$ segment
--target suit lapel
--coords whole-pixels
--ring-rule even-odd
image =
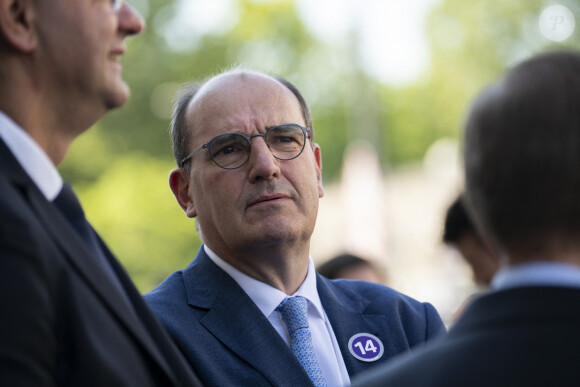
[[[17,161],[2,140],[0,138],[0,170],[23,195],[23,199],[28,203],[49,235],[61,246],[64,256],[79,275],[97,295],[100,299],[136,339],[143,345],[169,376],[174,377],[170,368],[158,350],[132,308],[114,285],[102,266],[95,259],[91,257],[92,253],[54,205],[47,200]],[[113,264],[114,270],[117,274],[122,271],[120,277],[123,285],[133,302],[135,302],[135,297],[133,293],[137,292],[132,283],[106,247],[102,244],[107,257]]]
[[[135,304],[142,300],[136,300],[135,293],[140,297],[133,284],[124,271],[103,243],[104,252],[112,266],[115,273],[120,279],[128,298],[120,294],[118,288],[114,285],[103,267],[92,257],[92,253],[84,244],[61,214],[42,195],[38,190],[29,190],[30,196],[30,202],[38,216],[47,229],[64,249],[66,258],[103,302],[135,338],[147,349],[150,354],[160,365],[168,375],[173,376],[170,368],[152,340],[150,335],[145,328],[137,313],[142,312],[141,308],[137,308]],[[126,301],[131,300],[131,305]]]
[[[209,309],[208,313],[200,320],[201,324],[233,352],[244,360],[259,372],[273,385],[296,385],[305,386],[312,385],[311,381],[290,349],[255,304],[231,277],[211,261],[204,252],[202,247],[192,266],[184,271],[184,279],[188,298],[188,302],[191,306]]]
[[[348,292],[338,288],[330,281],[317,274],[317,288],[322,304],[331,324],[348,372],[351,378],[357,374],[375,366],[379,363],[387,360],[396,353],[394,346],[390,338],[391,334],[385,320],[385,316],[364,314],[369,302],[353,292]],[[384,354],[374,362],[366,362],[359,360],[352,355],[348,347],[349,339],[357,333],[369,333],[379,338],[384,345]]]

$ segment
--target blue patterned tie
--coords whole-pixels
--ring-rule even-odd
[[[305,370],[315,386],[326,386],[326,382],[320,365],[315,355],[314,348],[308,322],[307,315],[308,299],[300,296],[286,298],[277,308],[282,315],[286,323],[290,337],[290,343],[291,349]]]

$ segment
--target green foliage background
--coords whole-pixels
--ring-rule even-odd
[[[131,99],[124,108],[112,112],[76,141],[60,169],[65,179],[73,183],[90,219],[129,271],[141,291],[148,291],[173,271],[183,268],[193,259],[200,245],[193,220],[187,219],[175,201],[167,184],[168,174],[174,167],[167,130],[172,99],[180,83],[200,79],[236,64],[282,75],[297,85],[311,105],[315,128],[315,139],[323,148],[323,175],[327,184],[339,177],[343,152],[350,141],[361,138],[369,140],[377,147],[385,173],[403,164],[420,160],[433,142],[443,137],[459,137],[463,118],[470,101],[481,88],[499,76],[505,68],[535,53],[558,47],[578,47],[578,32],[563,44],[556,44],[544,38],[538,30],[538,18],[543,8],[552,2],[541,0],[443,0],[431,11],[426,28],[431,50],[431,67],[414,84],[401,88],[391,88],[366,75],[356,58],[357,40],[353,37],[331,47],[313,38],[296,14],[293,1],[237,1],[238,22],[226,32],[179,37],[179,49],[173,48],[167,32],[174,26],[178,12],[177,1],[159,0],[134,0],[129,2],[145,17],[147,27],[144,33],[128,40],[128,51],[124,59],[124,76],[132,91]],[[580,15],[580,0],[560,1],[576,15]]]

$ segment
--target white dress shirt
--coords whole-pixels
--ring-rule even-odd
[[[62,179],[58,171],[48,156],[44,151],[30,136],[5,114],[0,110],[0,136],[23,168],[47,199],[53,201],[61,190],[63,184]]]
[[[530,286],[552,286],[580,288],[580,267],[573,265],[547,261],[545,262],[538,262],[509,266],[500,270],[492,279],[491,286],[492,290],[501,290],[519,287]]]
[[[313,343],[316,355],[321,367],[328,386],[345,386],[350,385],[350,379],[334,333],[319,297],[316,285],[316,275],[313,261],[310,256],[307,277],[296,293],[288,295],[269,285],[259,281],[243,273],[219,257],[204,244],[205,251],[212,261],[234,279],[258,307],[287,344],[290,345],[289,335],[281,313],[275,310],[286,297],[293,296],[302,296],[309,299],[308,314],[309,327],[312,333]]]

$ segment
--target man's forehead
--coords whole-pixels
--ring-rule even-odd
[[[220,112],[219,116],[223,118],[228,115],[235,114],[245,110],[251,110],[255,108],[251,103],[257,103],[261,109],[271,105],[279,108],[283,105],[291,106],[291,111],[300,106],[298,100],[288,88],[272,77],[258,73],[239,73],[235,72],[219,75],[205,83],[191,100],[188,107],[188,115],[197,121],[203,120],[206,113],[213,114]],[[276,97],[272,98],[274,93]]]
[[[222,97],[235,95],[241,93],[260,93],[258,87],[265,88],[277,88],[290,91],[283,85],[275,79],[264,74],[248,72],[236,72],[232,73],[224,73],[213,78],[208,81],[201,87],[192,100],[192,104],[214,96]]]

